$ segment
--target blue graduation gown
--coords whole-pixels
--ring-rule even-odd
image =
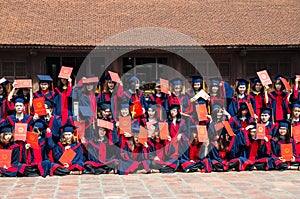
[[[12,150],[11,161],[11,167],[5,169],[1,167],[0,168],[0,173],[5,176],[8,177],[16,177],[19,165],[20,155],[20,147],[17,143],[13,142],[14,143],[10,143],[6,145],[5,145],[2,143],[0,143],[0,149],[5,149]]]
[[[119,160],[117,158],[117,154],[116,154],[118,147],[113,145],[109,145],[107,138],[102,141],[88,141],[86,147],[88,151],[88,155],[85,165],[87,165],[89,164],[97,168],[107,166],[112,163],[115,162],[119,162]]]
[[[25,174],[24,173],[26,166],[32,166],[36,165],[39,171],[41,176],[46,177],[46,176],[49,172],[51,163],[48,157],[49,149],[46,138],[39,138],[38,142],[39,144],[39,148],[35,149],[30,147],[31,148],[27,149],[25,147],[26,142],[23,146],[22,153],[22,161],[20,166],[19,171],[21,174]]]

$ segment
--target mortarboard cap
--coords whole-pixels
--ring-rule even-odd
[[[139,133],[140,129],[140,127],[137,123],[133,123],[131,129],[133,134],[134,133],[136,133],[134,134]]]
[[[249,109],[248,108],[248,107],[246,103],[244,102],[240,102],[239,105],[241,110]]]
[[[178,85],[182,85],[182,80],[180,78],[176,78],[172,80],[172,85],[174,86]]]
[[[216,102],[212,104],[211,107],[212,111],[214,111],[216,109],[220,109],[224,107],[221,103],[217,102]]]
[[[67,123],[59,129],[63,130],[61,131],[64,132],[72,132],[73,133],[76,128],[74,125]]]
[[[288,120],[282,120],[278,121],[278,128],[279,128],[283,127],[289,129],[290,123]]]
[[[157,107],[156,103],[149,103],[148,105],[148,109],[149,108],[156,110],[157,108]]]
[[[111,77],[109,74],[105,76],[105,80],[109,80],[108,81],[113,79]]]
[[[127,101],[122,101],[120,107],[123,108],[130,108],[129,102]]]
[[[300,102],[298,101],[293,103],[289,106],[292,108],[296,108],[294,107],[300,108]]]
[[[55,104],[53,101],[46,98],[45,100],[45,104],[49,107],[47,108],[52,108],[56,105]]]
[[[133,76],[129,78],[128,82],[130,83],[139,81],[139,79],[135,76]]]
[[[203,82],[203,78],[200,76],[192,76],[192,83],[199,83]]]
[[[250,78],[250,81],[254,84],[258,83],[259,81],[261,83],[260,79],[256,76],[257,77],[254,77]]]
[[[86,117],[90,117],[94,116],[94,114],[89,106],[79,106],[79,109],[82,115]]]
[[[281,78],[285,78],[285,77],[281,75],[278,75],[274,78],[276,81],[279,80],[281,81]]]
[[[107,109],[111,109],[111,103],[109,102],[102,102],[98,105],[100,105],[100,109],[103,110]]]
[[[214,78],[210,78],[211,86],[219,86],[220,84],[220,79],[215,77]]]
[[[23,95],[17,95],[19,96],[15,96],[12,100],[14,104],[16,103],[20,103],[25,104],[26,101],[27,103],[27,101],[24,97]]]
[[[44,121],[40,119],[39,119],[35,121],[33,125],[33,127],[40,128],[38,129],[44,130],[48,127],[47,123]]]
[[[11,124],[7,123],[2,123],[0,127],[0,133],[11,132],[13,132],[13,126]]]
[[[51,82],[54,80],[48,75],[37,75],[37,76],[39,80],[39,82]]]
[[[180,109],[180,104],[176,104],[174,103],[170,105],[170,110],[173,109]]]
[[[265,108],[260,108],[261,111],[260,114],[267,114],[272,115],[272,109],[271,108],[267,108],[263,107]]]
[[[249,83],[247,80],[243,79],[236,79],[237,85],[237,87],[241,85],[245,85],[247,87]]]

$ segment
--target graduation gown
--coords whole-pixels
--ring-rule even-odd
[[[265,170],[274,169],[273,159],[271,156],[271,144],[270,139],[267,143],[265,140],[253,140],[249,135],[248,131],[244,130],[243,131],[239,136],[240,142],[240,156],[241,156],[247,159],[243,164],[242,166],[242,170],[244,170],[249,166],[255,165],[257,163],[265,163]]]
[[[127,138],[125,142],[121,142],[123,143],[120,149],[120,159],[119,174],[122,175],[127,175],[127,174],[135,172],[138,168],[144,169],[148,172],[150,172],[150,168],[149,166],[151,162],[150,159],[153,157],[150,157],[150,147],[147,148],[143,145],[139,143],[137,144],[132,145],[132,138]]]
[[[242,170],[242,165],[246,159],[242,157],[238,154],[239,152],[239,137],[238,139],[239,134],[238,134],[229,138],[229,143],[226,151],[225,149],[222,150],[218,150],[214,142],[212,142],[209,146],[209,156],[212,161],[213,168],[214,166],[215,168],[218,164],[218,167],[221,167],[223,171],[227,171],[229,166],[229,164],[236,162],[238,163],[238,170]]]
[[[68,117],[73,115],[72,108],[72,85],[69,81],[68,84],[66,91],[59,88],[55,88],[55,95],[53,99],[53,102],[54,100],[56,106],[55,106],[53,111],[54,115],[58,115],[62,117],[62,125],[64,125]]]
[[[118,163],[119,161],[117,158],[117,153],[116,155],[117,150],[117,147],[113,145],[109,145],[108,141],[109,140],[105,139],[101,141],[89,141],[85,144],[88,151],[88,155],[85,165],[87,165],[89,164],[96,168],[102,168],[110,165],[115,162]]]
[[[174,104],[180,104],[181,108],[181,112],[189,115],[190,114],[192,113],[194,109],[193,108],[189,99],[189,96],[186,94],[182,94],[182,92],[179,96],[175,96],[172,92],[172,94],[168,96],[169,107],[171,107],[173,103]]]
[[[244,95],[244,97],[243,98],[239,98],[235,96],[232,99],[228,107],[228,111],[231,116],[236,116],[237,113],[239,108],[240,108],[240,103],[245,102],[251,103],[254,111],[255,109],[256,111],[256,105],[254,99],[251,95]]]
[[[40,175],[44,177],[49,173],[51,163],[48,157],[49,149],[46,138],[39,138],[38,142],[39,146],[37,149],[33,148],[26,149],[25,146],[26,143],[24,143],[22,151],[22,161],[20,165],[19,172],[19,173],[24,174],[25,168],[28,166],[37,166]]]
[[[266,100],[265,93],[263,92],[255,92],[251,91],[250,94],[254,100],[255,105],[256,109],[255,107],[254,111],[257,116],[260,116],[261,108],[270,107],[270,103],[267,103]]]
[[[53,152],[53,156],[54,162],[51,163],[50,174],[51,177],[53,175],[55,170],[59,167],[61,168],[65,168],[59,161],[59,160],[65,151],[65,147],[68,146],[76,153],[76,155],[67,169],[70,171],[77,170],[82,171],[85,169],[83,168],[84,164],[83,150],[81,144],[82,143],[79,143],[75,142],[69,145],[67,144],[63,145],[60,141],[56,144],[53,142],[52,135],[51,133],[47,133],[47,139],[49,147]]]
[[[271,139],[271,145],[272,157],[274,160],[275,167],[277,167],[282,163],[284,163],[278,158],[281,157],[281,144],[287,144],[286,140],[278,139],[277,137],[273,137],[275,138]],[[294,140],[291,137],[289,143],[292,143],[292,145],[293,154],[296,158],[296,149]],[[286,160],[286,162],[289,166],[291,163],[291,161],[290,160]]]
[[[185,171],[194,166],[195,166],[195,162],[191,161],[189,157],[188,150],[188,149],[190,145],[189,138],[191,137],[190,133],[187,128],[186,121],[186,120],[181,119],[180,122],[176,122],[176,124],[168,120],[170,137],[172,138],[171,142],[166,148],[166,153],[170,159],[167,161],[169,162],[171,161],[173,166],[177,166],[174,168],[178,168],[180,166]],[[177,137],[180,133],[182,138],[178,141],[177,142]]]
[[[269,93],[269,96],[271,104],[274,121],[276,122],[280,120],[287,119],[287,114],[290,113],[288,106],[289,103],[288,98],[289,94],[286,92],[273,91]]]
[[[8,177],[16,177],[19,165],[20,157],[20,147],[17,143],[13,142],[6,145],[2,143],[0,143],[0,149],[5,149],[12,150],[11,161],[11,167],[7,168],[7,169],[0,167],[0,173],[5,176]]]
[[[194,140],[191,144],[189,148],[189,155],[190,159],[196,162],[196,163],[200,163],[203,167],[202,173],[203,172],[208,173],[212,171],[212,162],[210,158],[209,159],[208,154],[204,154],[206,153],[206,146],[204,146],[202,142],[197,142],[199,141]]]
[[[148,101],[148,105],[151,104],[158,104],[157,109],[158,115],[160,119],[161,120],[166,119],[167,115],[167,114],[169,111],[168,95],[164,93],[160,93],[160,95],[153,93],[155,94],[150,94],[149,97]]]
[[[22,120],[17,119],[16,116],[17,115],[11,115],[7,117],[5,122],[11,124],[13,126],[15,126],[15,123],[26,123],[28,124],[27,129],[27,131],[31,131],[32,125],[34,121],[33,122],[33,117],[29,115],[24,114]],[[16,141],[16,143],[21,147],[19,148],[20,152],[19,151],[20,162],[22,159],[22,151],[24,143],[23,141]]]
[[[231,127],[235,134],[238,134],[241,130],[242,128],[246,128],[247,126],[253,122],[254,122],[254,119],[251,117],[245,119],[244,121],[239,118],[236,116],[230,118],[229,123]]]

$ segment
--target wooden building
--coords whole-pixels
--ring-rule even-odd
[[[220,71],[223,78],[233,83],[237,77],[249,78],[255,75],[258,70],[266,68],[273,77],[279,74],[289,77],[295,74],[300,74],[300,10],[299,1],[295,0],[287,1],[272,0],[268,1],[259,1],[193,0],[189,1],[175,0],[150,0],[146,1],[138,0],[105,0],[83,0],[63,1],[57,0],[47,1],[5,0],[0,3],[0,75],[10,79],[17,78],[31,78],[36,79],[36,74],[49,74],[56,77],[62,65],[74,67],[75,75],[84,61],[93,70],[100,68],[105,68],[107,64],[116,71],[122,74],[129,70],[133,69],[134,73],[138,73],[139,65],[148,64],[149,72],[152,76],[158,76],[160,64],[167,65],[174,68],[184,75],[189,76],[195,74],[193,67],[187,60],[175,53],[161,49],[161,47],[190,48],[201,46],[207,51]],[[113,51],[119,48],[134,47],[134,50],[121,55],[111,63],[107,62],[105,55],[93,57],[87,55],[97,46],[101,46],[104,51],[109,50]],[[159,31],[146,33],[149,27]],[[128,31],[132,33],[125,36],[118,37]],[[170,36],[169,31],[177,32]],[[112,39],[117,36],[117,41]]]

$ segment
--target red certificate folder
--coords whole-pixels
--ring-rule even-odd
[[[112,122],[109,122],[101,119],[97,119],[97,126],[105,128],[111,130],[113,130],[114,126]]]
[[[224,121],[222,122],[225,128],[229,135],[230,136],[234,136],[235,135],[229,123],[227,122],[229,121]]]
[[[159,122],[160,138],[162,140],[167,140],[169,136],[169,132],[168,123],[166,122]]]
[[[246,104],[249,110],[249,112],[252,118],[256,117],[255,116],[254,110],[252,104],[250,102],[246,102]]]
[[[76,155],[76,151],[75,153],[72,149],[67,149],[69,150],[65,150],[65,151],[59,160],[59,162],[63,164],[68,163],[69,165],[73,162],[72,161]]]
[[[47,114],[45,106],[45,100],[42,96],[41,98],[37,98],[33,99],[34,112],[38,114],[40,116],[47,115]]]
[[[164,79],[160,78],[160,82],[161,92],[168,94],[169,92],[169,81]]]
[[[214,127],[216,131],[218,131],[224,128],[224,124],[222,122],[218,122],[217,125],[216,123]]]
[[[18,79],[20,80],[15,80],[16,84],[15,83],[15,88],[32,88],[32,80],[30,79]]]
[[[257,74],[259,78],[263,85],[264,86],[266,86],[272,84],[272,81],[269,76],[266,70],[261,71],[257,72]]]
[[[99,81],[98,77],[92,77],[88,78],[82,79],[82,83],[97,83]]]
[[[199,121],[207,120],[207,113],[208,115],[207,111],[206,104],[197,104],[196,107],[196,109]]]
[[[121,81],[118,73],[112,72],[113,71],[108,71],[109,74],[113,82],[119,83]]]
[[[38,149],[39,148],[38,139],[38,134],[33,132],[27,132],[26,135],[26,142],[31,145],[31,149],[32,148]]]
[[[71,75],[73,68],[64,66],[62,66],[59,74],[58,77],[64,79],[69,79]]]
[[[204,142],[208,140],[207,129],[205,125],[197,125],[196,128],[197,126],[198,140],[200,142]]]
[[[281,154],[282,158],[286,160],[286,161],[290,161],[293,156],[293,154],[292,143],[288,143],[290,144],[283,144],[279,145],[281,146]]]
[[[263,124],[257,124],[256,129],[256,139],[264,139],[265,135],[265,125]]]
[[[292,131],[293,137],[296,142],[300,142],[300,125],[297,126],[293,127],[292,126]]]
[[[12,150],[2,149],[0,149],[0,167],[4,168],[2,167],[6,166],[7,168],[11,167],[11,162]]]
[[[131,117],[129,116],[125,116],[127,117],[119,117],[119,122],[120,134],[124,134],[125,132],[130,133],[131,133]]]
[[[147,129],[141,126],[140,125],[139,138],[138,139],[139,143],[144,144],[146,141],[147,143],[148,133]]]
[[[281,77],[282,78],[280,78],[284,85],[287,91],[288,89],[289,91],[292,90],[290,85],[286,79]]]
[[[14,136],[14,140],[20,140],[25,141],[26,139],[27,128],[28,124],[26,123],[15,123],[15,129]]]

